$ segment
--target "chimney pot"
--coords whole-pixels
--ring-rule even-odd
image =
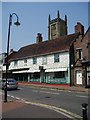
[[[13,49],[10,49],[10,53],[14,52],[13,51]]]
[[[43,42],[42,41],[42,34],[41,33],[37,33],[36,42],[37,43]]]
[[[84,26],[79,22],[78,21],[76,26],[75,24],[75,33],[79,32],[81,35],[84,35]]]

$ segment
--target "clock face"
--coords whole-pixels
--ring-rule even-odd
[[[55,36],[56,34],[56,24],[52,24],[54,25],[51,25],[51,36]]]

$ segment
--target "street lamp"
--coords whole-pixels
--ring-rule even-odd
[[[9,18],[9,22],[8,35],[7,48],[7,53],[6,66],[6,79],[4,93],[4,102],[7,102],[7,84],[8,72],[7,73],[8,69],[8,65],[9,67],[8,60],[9,49],[10,35],[10,30],[12,23],[12,16],[15,15],[17,19],[17,20],[14,24],[17,26],[21,25],[20,24],[18,20],[18,17],[16,13],[11,13],[13,14],[10,14]]]

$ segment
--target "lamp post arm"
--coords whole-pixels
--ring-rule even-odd
[[[16,13],[12,13],[11,17],[12,16],[15,15],[17,18],[17,22],[18,20],[18,15]]]

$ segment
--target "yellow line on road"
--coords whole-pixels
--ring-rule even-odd
[[[23,100],[25,101],[20,101],[18,102],[23,102],[27,104],[30,104],[38,106],[47,108],[55,111],[62,114],[67,117],[69,118],[73,118],[75,120],[79,120],[77,119],[82,120],[82,117],[78,115],[73,113],[61,108],[57,107],[51,105],[45,104],[34,102],[27,101]]]

